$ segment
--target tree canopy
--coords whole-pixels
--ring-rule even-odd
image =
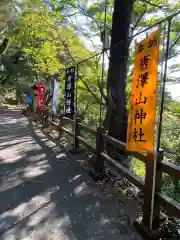
[[[102,50],[101,35],[103,30],[105,14],[104,9],[105,0],[94,1],[86,0],[22,0],[4,4],[0,8],[0,82],[1,88],[10,87],[15,87],[18,85],[28,85],[35,78],[39,81],[49,81],[53,75],[57,75],[60,82],[60,98],[63,99],[64,78],[64,69],[77,63],[85,59],[79,66],[78,101],[78,113],[84,123],[94,126],[99,125],[99,107],[102,99],[103,118],[105,118],[105,113],[108,106],[108,66],[110,54],[108,50],[105,56],[106,60],[105,69],[105,75],[103,88],[101,87],[102,67],[102,56],[97,54]],[[176,12],[180,5],[178,0],[171,1],[167,0],[136,0],[134,2],[129,32],[130,36],[141,31],[147,27],[164,18]],[[180,131],[179,125],[180,121],[180,113],[179,100],[174,98],[166,90],[165,109],[163,122],[162,147],[172,153],[173,151],[173,157],[170,158],[167,152],[167,160],[179,164],[180,141],[179,137]],[[180,53],[180,14],[173,18],[171,28],[170,51],[168,69],[168,82],[171,84],[180,83],[180,79],[178,75],[180,66],[177,60]],[[134,49],[134,39],[128,41],[129,51],[127,65],[128,69],[125,81],[125,91],[117,88],[116,91],[120,91],[125,97],[127,102],[125,107],[128,109],[133,69]],[[107,24],[105,30],[111,43],[112,25],[112,18],[114,10],[114,1],[110,0],[107,3]],[[122,29],[119,29],[117,34],[121,34]],[[162,39],[166,37],[163,32]]]

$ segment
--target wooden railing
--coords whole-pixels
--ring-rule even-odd
[[[115,160],[106,153],[105,148],[106,144],[110,144],[115,148],[120,149],[126,151],[126,144],[108,135],[105,130],[101,127],[96,129],[93,129],[82,124],[79,119],[74,120],[63,117],[60,120],[60,124],[50,123],[56,128],[60,131],[63,131],[73,138],[74,148],[75,149],[79,148],[81,144],[82,144],[95,154],[96,158],[95,169],[95,174],[100,174],[104,168],[104,162],[105,162],[116,170],[120,174],[122,175],[136,186],[141,189],[144,193],[143,218],[143,224],[148,227],[148,229],[152,230],[152,223],[156,221],[156,228],[159,224],[160,214],[161,207],[162,207],[173,216],[180,218],[180,204],[161,192],[162,186],[162,174],[165,173],[169,175],[175,179],[180,180],[180,167],[168,162],[163,160],[163,150],[160,150],[157,156],[157,164],[154,164],[155,155],[149,154],[145,154],[134,152],[128,152],[128,154],[136,158],[145,163],[146,168],[145,179],[144,181],[119,162]],[[81,131],[84,131],[90,134],[96,138],[96,147],[91,146],[81,134]],[[73,132],[65,128],[65,124],[71,124],[73,127]],[[155,178],[153,178],[154,171],[156,171]]]

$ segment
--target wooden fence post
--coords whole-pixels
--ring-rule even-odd
[[[46,120],[44,113],[43,114],[43,121],[42,122],[44,128],[45,125],[45,118]]]
[[[158,151],[157,160],[154,154],[148,154],[147,156],[146,169],[145,183],[144,194],[143,217],[143,223],[149,232],[150,235],[153,236],[153,234],[156,234],[160,224],[160,203],[157,201],[155,201],[156,193],[161,191],[162,181],[162,172],[160,168],[160,164],[159,164],[163,159],[163,150]],[[144,228],[145,232],[147,233],[147,232]]]
[[[47,120],[48,116],[47,118],[47,113],[46,109],[44,109],[42,114],[43,122],[43,127],[45,127],[46,128],[48,124]]]
[[[162,172],[160,166],[161,161],[163,161],[164,156],[164,152],[161,148],[161,150],[159,150],[157,158],[157,165],[156,174],[155,189],[155,193],[161,192],[162,184]],[[160,203],[157,201],[155,201],[154,204],[154,210],[153,225],[153,229],[158,229],[160,225],[160,212],[161,208],[160,207]]]
[[[61,130],[62,124],[62,120],[63,122],[62,117],[61,115],[59,118],[59,125],[58,129],[59,133],[59,138],[61,138],[62,132],[62,128]]]
[[[147,155],[146,170],[145,181],[144,196],[143,215],[143,224],[148,227],[148,229],[151,233],[152,227],[152,222],[154,206],[154,198],[155,182],[154,184],[155,179],[154,179],[156,175],[155,176],[154,170],[155,172],[155,158],[154,154],[149,154]]]
[[[74,144],[73,142],[74,147],[73,145],[75,151],[78,151],[79,147],[79,142],[77,137],[80,136],[80,127],[79,129],[80,118],[76,118],[74,122]]]
[[[78,136],[80,136],[80,127],[79,129],[80,118],[78,118],[74,117],[74,124],[73,128],[74,128],[73,130],[74,134],[73,143],[73,147],[70,151],[71,153],[75,155],[76,154],[77,154],[79,149],[79,145]]]
[[[45,126],[43,127],[47,128],[48,126],[48,116],[45,116]]]
[[[104,167],[104,161],[101,156],[101,153],[104,152],[105,144],[103,137],[104,132],[105,134],[105,129],[103,127],[99,127],[97,128],[96,141],[96,159],[94,173],[96,176],[100,174],[102,174]]]

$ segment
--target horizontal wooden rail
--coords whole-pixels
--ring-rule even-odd
[[[110,144],[114,146],[115,148],[119,148],[120,150],[124,150],[125,152],[126,148],[126,144],[117,139],[116,139],[112,137],[107,134],[103,134],[103,137],[104,141],[105,141]],[[146,155],[142,153],[134,152],[129,152],[128,150],[128,154],[131,155],[136,158],[140,160],[145,163],[147,162],[147,155]]]
[[[110,166],[116,169],[116,171],[142,190],[144,191],[147,186],[145,186],[145,182],[138,176],[137,176],[127,168],[119,162],[115,160],[105,153],[104,148],[98,152],[100,153],[99,158]],[[149,160],[147,155],[142,153],[126,151],[126,144],[110,136],[106,133],[101,133],[102,138],[103,146],[107,143],[110,144],[116,148],[127,152],[127,154],[132,156],[138,159],[148,165]],[[172,215],[180,218],[180,204],[163,193],[155,192],[155,198],[165,210],[166,210]],[[175,179],[180,180],[180,167],[173,164],[169,162],[163,161],[158,161],[158,167],[159,171],[166,173],[171,176]],[[90,144],[86,142],[85,138],[81,137],[79,131],[76,132],[76,138],[79,143],[84,144],[89,150],[93,152],[97,152],[97,147],[98,146],[94,147]],[[79,130],[83,130],[97,137],[97,131],[94,129],[77,122],[76,127]],[[54,127],[61,131],[61,130],[70,136],[74,138],[75,131],[73,132],[58,124],[54,122],[48,121]],[[73,120],[66,117],[61,117],[62,121],[64,121],[63,125],[69,124],[73,124],[74,122]],[[96,140],[97,141],[96,146],[100,142]]]
[[[85,139],[80,136],[77,136],[77,139],[87,147],[90,151],[95,152],[96,151],[95,147],[94,147],[85,141]]]
[[[164,153],[167,154],[172,154],[172,155],[176,154],[176,151],[175,151],[171,149],[164,149]]]
[[[122,175],[136,186],[143,190],[144,190],[145,187],[144,182],[141,178],[135,175],[129,170],[121,164],[113,159],[111,157],[104,153],[101,153],[101,155],[104,161],[106,161],[107,164],[115,168],[118,173]],[[179,217],[180,217],[180,204],[178,203],[174,200],[170,198],[166,195],[162,193],[156,193],[156,200],[160,202],[160,203],[168,212],[174,216]]]
[[[69,124],[73,124],[75,122],[73,120],[67,117],[62,117],[61,119],[69,123]]]
[[[60,129],[70,136],[73,137],[74,137],[74,133],[70,130],[69,130],[64,127],[60,127]]]
[[[92,135],[96,135],[96,130],[87,126],[86,126],[81,123],[77,124],[79,125],[79,127],[88,132],[94,134]]]
[[[108,155],[104,153],[101,153],[101,156],[107,164],[117,169],[116,170],[116,171],[121,174],[126,178],[132,182],[132,183],[138,187],[143,190],[144,188],[144,181],[139,177],[135,175],[129,170],[124,166],[118,162],[116,161]]]
[[[163,161],[158,164],[160,164],[160,168],[162,172],[166,173],[174,178],[178,180],[180,180],[180,167],[175,165],[171,163],[166,161]]]
[[[171,214],[169,215],[175,216],[179,218],[180,218],[180,204],[174,200],[170,198],[166,195],[162,193],[156,193],[156,198],[164,208],[166,210]]]
[[[54,127],[58,129],[59,129],[59,124],[58,124],[54,122],[50,122],[51,125],[52,123],[53,127]]]

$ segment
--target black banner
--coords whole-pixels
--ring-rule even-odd
[[[72,118],[74,114],[74,98],[75,82],[75,67],[71,67],[66,69],[65,81],[64,104],[64,115],[68,117]]]

